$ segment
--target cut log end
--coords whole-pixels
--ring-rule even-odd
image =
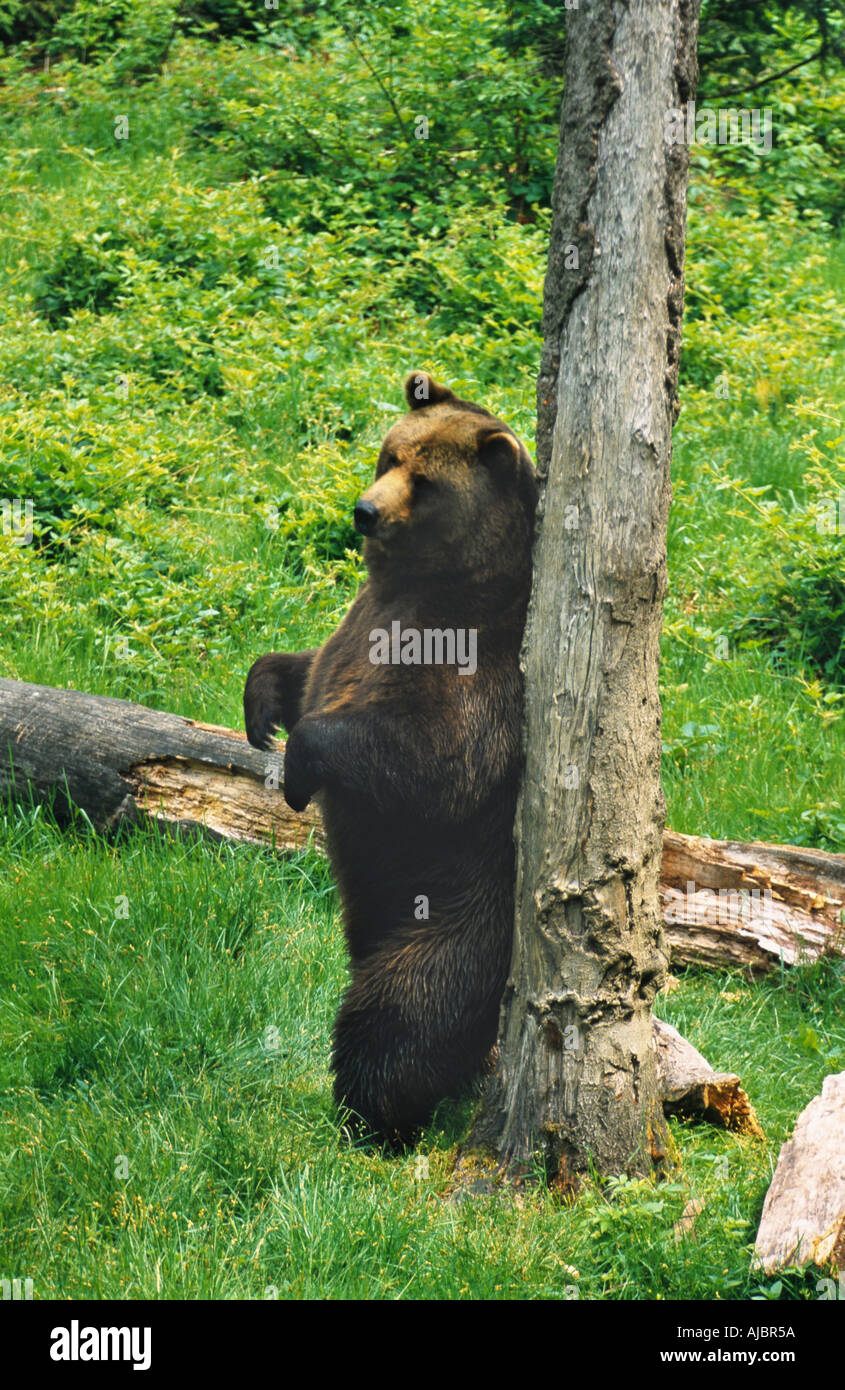
[[[665,1114],[702,1118],[718,1126],[742,1134],[761,1139],[765,1137],[754,1110],[737,1076],[727,1073],[714,1073],[708,1079],[689,1085],[683,1092],[675,1092],[662,1098]]]
[[[665,1113],[704,1119],[723,1128],[751,1137],[761,1139],[765,1137],[754,1110],[737,1076],[731,1073],[717,1073],[701,1054],[670,1025],[659,1019],[653,1019],[653,1031],[659,1087]]]

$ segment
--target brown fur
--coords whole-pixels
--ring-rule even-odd
[[[368,1132],[393,1142],[407,1141],[429,1118],[438,1100],[455,1095],[480,1072],[495,1041],[499,1006],[510,960],[514,877],[512,830],[521,760],[522,684],[518,660],[529,590],[536,483],[530,456],[506,425],[420,373],[405,382],[410,412],[390,430],[380,451],[375,480],[360,501],[378,507],[378,525],[363,545],[369,576],[337,631],[319,651],[264,656],[250,669],[244,697],[247,735],[260,748],[280,723],[289,730],[285,761],[285,797],[294,809],[303,809],[315,795],[324,816],[329,852],[342,897],[352,977],[334,1029],[335,1098],[359,1117]],[[396,619],[403,629],[477,629],[477,670],[464,676],[455,665],[373,665],[369,659],[373,629],[390,629]],[[422,894],[429,899],[429,919],[416,920],[415,901]]]

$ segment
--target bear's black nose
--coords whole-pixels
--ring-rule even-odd
[[[375,528],[379,515],[378,509],[373,503],[366,501],[359,501],[355,506],[353,515],[356,529],[363,535],[370,535]]]

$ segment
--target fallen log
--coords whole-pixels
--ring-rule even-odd
[[[80,808],[96,828],[107,832],[123,821],[154,820],[173,830],[202,831],[214,838],[275,845],[280,851],[302,848],[313,834],[322,845],[322,830],[316,806],[300,815],[290,810],[281,793],[283,752],[264,753],[250,747],[244,734],[159,711],[124,700],[0,679],[0,794],[52,804],[59,819],[64,821]]]
[[[58,815],[70,815],[71,804],[82,809],[96,827],[107,831],[123,820],[152,819],[175,830],[203,830],[212,836],[291,850],[311,842],[322,848],[322,827],[316,805],[300,815],[289,810],[281,792],[284,744],[270,754],[251,749],[242,733],[157,711],[124,700],[0,679],[0,794],[54,804]],[[666,831],[664,835],[661,899],[673,966],[695,962],[716,967],[739,966],[752,975],[826,954],[845,954],[845,856],[796,847],[718,841]]]
[[[656,1054],[658,1085],[665,1113],[701,1118],[721,1127],[758,1138],[765,1138],[755,1112],[736,1075],[729,1073],[717,1073],[701,1054],[671,1025],[653,1017],[653,1038]]]
[[[752,974],[766,973],[782,961],[787,965],[845,951],[845,932],[842,925],[845,906],[845,856],[810,848],[714,840],[664,831],[660,889],[662,906],[673,966],[694,962],[715,966],[738,965]]]
[[[793,1135],[781,1149],[775,1173],[766,1196],[755,1245],[755,1262],[769,1274],[788,1265],[804,1265],[812,1262],[823,1268],[830,1266],[839,1271],[845,1270],[845,1072],[825,1077],[821,1095],[812,1100],[798,1118]]]

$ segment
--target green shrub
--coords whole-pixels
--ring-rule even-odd
[[[285,570],[299,578],[311,569],[333,562],[351,560],[360,574],[356,561],[360,554],[360,539],[353,525],[353,506],[370,480],[369,475],[351,466],[344,448],[333,444],[312,451],[305,467],[286,468],[282,471],[280,486],[272,490],[271,499],[266,509],[268,526],[277,533],[282,545]]]
[[[59,18],[73,8],[75,0],[0,0],[0,42],[13,45],[46,39],[52,32]]]
[[[33,501],[33,545],[0,531],[0,669],[3,675],[110,695],[236,727],[247,668],[261,652],[315,646],[335,629],[364,573],[351,508],[372,475],[381,437],[403,408],[402,377],[425,367],[532,438],[564,11],[551,0],[482,4],[293,0],[275,12],[252,0],[199,0],[170,5],[0,1],[0,24],[18,22],[21,47],[0,56],[0,158],[5,195],[0,240],[0,498]],[[683,1168],[660,1192],[627,1180],[595,1185],[571,1208],[539,1190],[517,1208],[425,1200],[445,1185],[470,1105],[446,1110],[423,1142],[432,1173],[339,1143],[327,1072],[330,1028],[345,975],[343,944],[324,861],[129,832],[115,844],[0,805],[0,916],[7,1154],[0,1168],[0,1215],[12,1270],[36,1272],[36,1297],[260,1297],[270,1283],[285,1297],[552,1297],[576,1280],[582,1298],[816,1297],[815,1274],[764,1279],[751,1271],[753,1230],[771,1173],[767,1150],[672,1121]],[[794,113],[781,110],[773,152],[694,149],[689,221],[688,295],[661,681],[668,822],[679,831],[845,848],[845,692],[835,682],[842,648],[841,536],[819,504],[840,499],[842,381],[836,358],[845,284],[830,231],[842,185],[834,161],[843,77],[810,64],[796,72]],[[827,1073],[843,1067],[843,972],[816,966],[749,983],[693,973],[660,1005],[717,1066],[739,1066],[755,1079],[754,1103],[775,1149]],[[775,5],[743,10],[757,61],[747,75],[724,44],[727,81],[752,81],[798,44]],[[708,1203],[694,1241],[677,1241],[676,1226],[691,1199]],[[116,1150],[133,1156],[130,1182],[113,1178]],[[115,140],[114,113],[129,113],[130,138]],[[427,142],[411,131],[419,114],[433,118]],[[41,59],[62,15],[62,45]]]
[[[34,287],[33,306],[53,327],[57,327],[78,310],[87,309],[94,313],[101,313],[115,307],[126,284],[126,274],[120,255],[126,241],[113,231],[105,230],[86,237],[74,232],[66,235],[58,247],[51,263],[43,270]]]
[[[770,652],[776,668],[809,673],[839,687],[845,686],[845,467],[815,467],[804,476],[811,497],[805,505],[789,508],[776,500],[758,502],[757,532],[766,542],[766,557],[761,556],[761,577],[748,585],[742,595],[742,610],[729,630],[741,647],[761,646]]]

